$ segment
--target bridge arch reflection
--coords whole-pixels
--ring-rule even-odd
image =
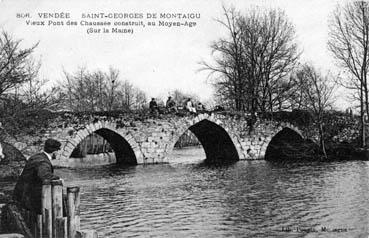
[[[63,147],[58,160],[53,162],[57,165],[71,167],[73,167],[73,163],[71,163],[71,156],[75,151],[83,140],[94,133],[100,136],[106,140],[110,145],[115,155],[115,159],[117,164],[135,165],[143,162],[143,157],[138,145],[131,134],[128,132],[124,133],[115,129],[115,125],[110,125],[107,123],[104,124],[100,123],[93,123],[80,130],[79,130],[73,138],[66,141]]]
[[[174,146],[181,136],[188,130],[192,132],[197,138],[201,144],[204,150],[206,157],[205,161],[210,163],[238,161],[239,159],[239,154],[236,147],[240,147],[237,141],[227,129],[221,125],[221,123],[211,119],[210,115],[209,117],[203,119],[195,118],[193,121],[193,123],[179,129],[176,133],[171,142],[167,153],[171,153],[174,148]]]

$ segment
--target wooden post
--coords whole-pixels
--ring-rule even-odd
[[[26,209],[25,212],[25,220],[27,225],[31,232],[34,230],[32,230],[34,227],[34,221],[32,219],[32,212],[30,210]]]
[[[43,234],[42,236],[43,232],[43,228],[42,223],[43,225],[43,219],[41,214],[38,214],[37,217],[37,224],[36,233],[35,237],[38,238],[42,238]]]
[[[68,197],[67,206],[68,210],[67,214],[68,214],[67,218],[68,234],[68,238],[75,238],[77,229],[79,229],[78,224],[79,226],[79,202],[80,198],[79,191],[79,187],[68,187],[67,190],[67,199]]]
[[[57,238],[67,238],[67,218],[65,217],[60,217],[56,219],[55,223],[56,233],[55,233]]]
[[[78,186],[78,192],[76,193],[75,200],[75,216],[76,226],[76,230],[80,230],[80,191]]]
[[[43,181],[42,190],[42,196],[41,200],[42,204],[42,210],[43,226],[45,233],[45,237],[50,238],[52,238],[52,198],[51,185],[51,181],[49,180],[45,180]]]
[[[82,231],[77,231],[77,233],[76,238],[98,238],[98,235],[96,231],[92,230],[80,230]]]
[[[62,180],[53,180],[52,182],[51,180],[52,190],[52,237],[57,238],[56,233],[56,220],[59,218],[63,217],[63,209],[62,211],[63,204],[62,195],[63,189]]]
[[[45,221],[47,221],[43,224],[44,230],[43,237],[46,238],[52,238],[52,209],[45,209]]]
[[[31,226],[30,228],[32,233],[35,238],[37,238],[37,218],[36,213],[30,212],[31,216],[30,214],[31,220]]]

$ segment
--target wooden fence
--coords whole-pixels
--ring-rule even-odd
[[[43,182],[42,191],[42,195],[41,199],[42,203],[42,214],[36,214],[28,210],[22,208],[18,208],[21,215],[21,217],[28,228],[28,232],[23,232],[26,237],[30,236],[36,238],[98,238],[96,231],[87,230],[81,231],[80,228],[80,191],[79,187],[66,187],[66,194],[63,195],[63,185],[61,180],[48,180]]]

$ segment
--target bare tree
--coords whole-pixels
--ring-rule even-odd
[[[288,85],[290,83],[288,75],[296,64],[299,56],[297,45],[294,41],[295,35],[295,31],[293,26],[283,11],[276,9],[269,10],[263,9],[254,9],[241,19],[240,24],[242,36],[242,43],[245,53],[245,61],[249,67],[247,69],[249,77],[257,81],[250,87],[253,91],[254,85],[259,85],[258,89],[252,93],[257,95],[259,102],[259,108],[263,111],[273,111],[273,107],[279,102],[283,101],[283,97],[290,88]]]
[[[119,94],[118,92],[121,108],[125,110],[130,110],[133,104],[134,94],[134,87],[129,81],[125,80],[126,81],[123,81],[120,88],[119,89]]]
[[[121,82],[121,83],[117,93],[118,99],[120,102],[120,107],[125,110],[140,109],[144,108],[147,102],[147,100],[146,93],[140,89],[136,87],[131,83],[127,80],[125,80]]]
[[[332,95],[335,88],[332,78],[329,74],[323,75],[318,71],[310,64],[304,64],[298,71],[295,76],[296,83],[300,93],[305,99],[303,107],[308,110],[312,112],[314,119],[316,125],[319,132],[320,147],[326,159],[327,157],[325,142],[324,121],[324,113],[332,107]]]
[[[236,110],[247,110],[253,112],[258,110],[265,111],[272,111],[276,105],[281,106],[287,91],[291,89],[288,76],[297,62],[299,54],[295,40],[295,31],[293,25],[287,18],[284,12],[280,10],[254,8],[243,15],[232,8],[228,9],[223,7],[225,17],[225,21],[219,20],[217,21],[226,28],[228,32],[228,37],[215,41],[211,46],[214,57],[214,64],[202,62],[203,67],[202,70],[210,70],[210,75],[215,77],[215,84],[218,94],[224,100],[232,101]]]
[[[65,79],[62,83],[61,81],[62,96],[66,102],[68,109],[75,111],[96,111],[127,110],[136,109],[142,107],[142,104],[146,103],[146,94],[141,90],[135,87],[127,80],[123,81],[119,80],[119,70],[112,68],[110,68],[108,73],[98,70],[91,72],[85,68],[81,67],[74,73],[70,74],[64,71]]]
[[[100,70],[93,72],[90,76],[93,83],[92,85],[95,86],[95,90],[94,91],[96,99],[95,101],[96,103],[95,108],[96,106],[96,110],[101,111],[107,110],[106,109],[106,103],[107,81],[106,75]]]
[[[68,73],[65,69],[63,69],[63,73],[65,78],[65,81],[63,82],[59,82],[60,86],[59,87],[61,90],[62,91],[60,95],[59,96],[60,100],[66,102],[64,106],[70,109],[71,110],[73,109],[74,99],[73,95],[74,89],[74,81],[73,76]]]
[[[89,108],[87,102],[88,98],[86,92],[85,82],[85,78],[88,77],[89,73],[85,67],[79,67],[75,73],[70,74],[64,70],[64,74],[65,80],[61,82],[59,87],[63,92],[61,95],[66,103],[65,107],[70,110],[75,111],[81,111],[85,110]]]
[[[106,89],[107,89],[106,95],[107,109],[109,111],[111,111],[114,107],[116,104],[116,92],[120,86],[119,75],[119,70],[118,70],[111,67],[110,66],[109,73],[105,75],[107,83]]]
[[[46,109],[57,109],[59,105],[60,101],[56,95],[60,92],[58,88],[54,86],[47,88],[46,87],[48,80],[39,78],[36,74],[34,76],[29,78],[19,89],[19,94],[18,96],[27,108],[33,110]],[[39,67],[40,64],[38,62],[38,66],[33,66],[28,70],[34,70],[34,67]]]
[[[38,73],[41,66],[41,62],[36,60],[31,56],[38,44],[33,45],[31,48],[21,49],[20,46],[21,40],[15,40],[10,37],[8,33],[2,32],[0,36],[0,101],[7,103],[7,107],[3,106],[0,111],[3,111],[4,116],[11,116],[16,117],[26,110],[38,110],[47,108],[52,109],[56,107],[59,102],[55,96],[56,92],[56,88],[54,87],[47,89],[46,88],[47,79],[40,79]]]
[[[35,133],[34,129],[43,125],[48,115],[46,109],[56,109],[59,102],[56,96],[57,92],[55,87],[46,87],[47,79],[40,78],[38,74],[41,64],[41,62],[33,59],[32,55],[34,50],[38,44],[33,45],[29,48],[22,49],[20,46],[22,40],[14,40],[7,32],[1,32],[0,37],[0,119],[3,123],[3,127],[10,135],[15,136],[20,132]],[[31,116],[35,114],[39,115],[36,119]]]
[[[20,46],[21,40],[14,40],[7,32],[2,32],[0,36],[0,98],[2,99],[6,98],[6,94],[20,86],[22,84],[31,79],[36,75],[38,71],[38,67],[34,68],[30,68],[30,61],[32,64],[31,55],[38,44],[36,44],[29,48],[21,49]]]
[[[223,8],[225,20],[216,20],[219,24],[226,28],[228,32],[228,37],[220,39],[212,43],[211,47],[215,63],[213,65],[206,62],[201,62],[203,67],[202,70],[209,70],[210,72],[209,76],[215,76],[215,86],[219,96],[221,96],[224,100],[231,101],[234,106],[234,109],[238,110],[242,110],[245,103],[244,96],[247,82],[244,73],[243,66],[245,65],[243,57],[243,53],[241,35],[241,30],[239,22],[241,17],[240,13],[233,8],[229,9]]]
[[[200,101],[199,96],[193,93],[188,93],[184,92],[179,89],[175,89],[174,91],[170,93],[171,96],[176,103],[176,104],[181,106],[185,106],[186,100],[186,99],[191,98],[192,101],[195,105]]]
[[[146,107],[147,103],[147,96],[145,92],[138,88],[135,88],[134,91],[134,96],[135,94],[134,100],[133,109],[138,110],[144,109]]]
[[[339,66],[345,68],[349,79],[341,84],[348,88],[358,90],[359,94],[361,118],[361,146],[366,147],[365,123],[364,118],[369,113],[368,98],[368,88],[367,81],[369,62],[369,2],[359,1],[356,2],[350,2],[342,6],[338,5],[332,15],[329,27],[329,35],[328,48],[331,51]]]

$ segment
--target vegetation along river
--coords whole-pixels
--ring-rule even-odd
[[[369,161],[331,162],[275,163],[264,161],[241,161],[225,166],[209,166],[201,163],[201,159],[205,156],[200,148],[176,150],[173,156],[172,163],[124,168],[111,166],[83,169],[57,169],[56,173],[64,178],[66,184],[81,186],[81,229],[96,229],[101,237],[358,237],[367,233],[369,222]],[[2,190],[9,190],[15,185],[11,182],[2,182]]]

